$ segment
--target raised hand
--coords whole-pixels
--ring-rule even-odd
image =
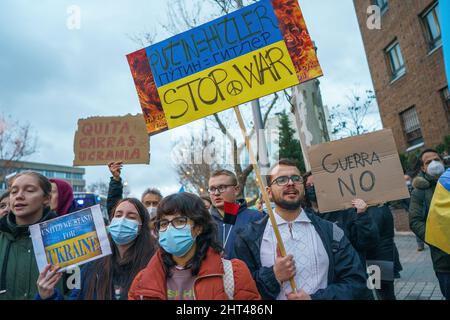
[[[123,162],[110,162],[109,164],[108,162],[108,167],[114,179],[118,181],[121,179],[120,177],[122,166],[123,168]]]

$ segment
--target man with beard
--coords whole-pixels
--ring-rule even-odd
[[[264,299],[291,300],[323,300],[340,299],[345,300],[362,299],[365,295],[367,277],[358,255],[340,228],[334,224],[319,218],[310,209],[302,209],[301,205],[304,199],[304,191],[303,180],[300,172],[293,161],[287,160],[281,160],[272,167],[267,178],[268,185],[267,190],[270,198],[275,204],[274,214],[287,254],[284,258],[280,256],[273,228],[268,216],[250,224],[236,235],[234,256],[246,262],[256,282],[259,292]],[[289,278],[294,278],[297,286],[297,292],[293,292],[289,282]]]

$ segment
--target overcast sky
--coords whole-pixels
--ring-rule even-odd
[[[38,151],[25,160],[62,165],[71,165],[73,160],[73,141],[78,119],[96,115],[107,116],[134,114],[141,112],[137,96],[125,55],[141,48],[138,44],[129,39],[129,35],[136,35],[146,31],[155,31],[161,41],[166,36],[159,25],[165,22],[167,0],[84,0],[39,0],[1,0],[0,5],[0,111],[24,123],[30,123],[38,137]],[[301,0],[300,2],[310,33],[318,48],[319,59],[325,75],[320,80],[324,104],[331,106],[344,102],[349,88],[356,86],[369,89],[373,88],[352,0]],[[170,156],[172,140],[189,131],[190,125],[151,137],[151,165],[131,165],[124,168],[123,175],[130,185],[132,194],[138,197],[147,186],[158,186],[165,195],[179,190],[179,185]],[[87,184],[101,180],[109,181],[109,170],[105,167],[86,167]],[[69,16],[66,10],[72,5],[77,5],[81,10],[81,29],[70,31],[66,24]]]

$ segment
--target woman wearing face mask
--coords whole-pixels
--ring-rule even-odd
[[[232,298],[239,300],[256,300],[261,299],[255,283],[245,263],[236,259],[230,261],[221,259],[222,249],[217,241],[217,228],[211,216],[198,196],[187,193],[177,193],[164,198],[158,207],[157,219],[156,224],[159,234],[160,248],[145,269],[140,272],[133,282],[129,292],[129,300],[145,300],[149,299],[168,300],[226,300]],[[234,290],[229,290],[229,288],[234,286]]]
[[[83,266],[81,274],[81,289],[71,290],[70,299],[85,300],[126,300],[130,286],[135,276],[147,265],[155,250],[155,243],[148,228],[142,226],[148,225],[149,217],[148,212],[139,200],[132,198],[127,198],[120,201],[113,211],[112,219],[108,228],[113,254]],[[59,300],[64,298],[51,286],[58,274],[47,274],[48,268],[40,274],[37,284],[39,292],[38,299],[48,299]]]
[[[50,202],[51,185],[48,179],[40,174],[35,172],[28,171],[19,174],[14,177],[10,189],[10,210],[8,214],[0,220],[0,300],[22,300],[33,299],[37,291],[33,281],[37,278],[39,274],[29,230],[30,225],[43,222],[57,217],[56,213],[51,211],[49,206]],[[53,285],[58,287],[60,291],[64,290],[62,281],[58,278]]]

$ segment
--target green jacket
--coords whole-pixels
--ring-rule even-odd
[[[10,213],[0,220],[0,291],[6,290],[6,293],[0,294],[0,300],[30,300],[34,299],[37,292],[37,281],[39,274],[28,226],[18,226],[15,221],[14,213]],[[57,214],[47,209],[44,212],[43,217],[39,222],[49,220],[57,217]],[[64,281],[60,281],[57,287],[64,292],[63,285]]]
[[[413,189],[411,196],[409,211],[409,221],[411,230],[421,239],[425,241],[426,222],[433,195],[438,182],[425,173],[421,172],[413,181]],[[450,255],[433,246],[430,246],[431,256],[435,272],[450,272]]]

